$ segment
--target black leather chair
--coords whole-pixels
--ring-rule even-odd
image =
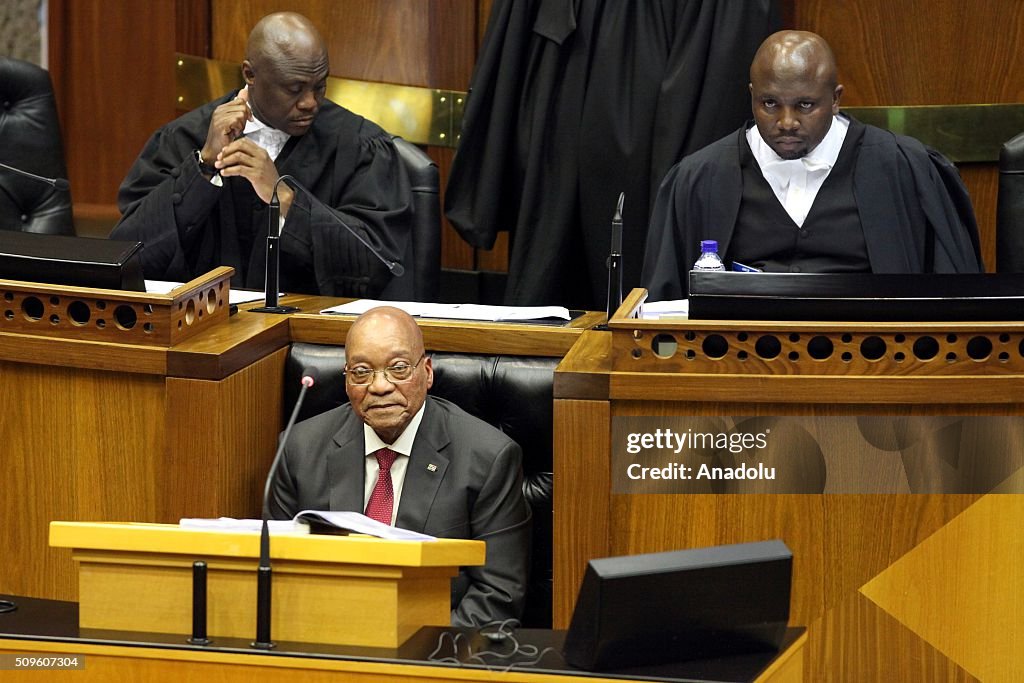
[[[33,64],[7,57],[0,58],[0,162],[47,178],[66,178],[67,174],[53,90],[48,72]],[[53,234],[74,235],[70,192],[56,190],[47,184],[0,169],[0,229]]]
[[[1000,153],[996,232],[996,250],[997,272],[1024,272],[1024,132],[1003,144]]]
[[[438,299],[441,263],[440,179],[437,164],[417,146],[395,135],[393,141],[407,172],[412,191],[413,225],[413,239],[409,248],[400,260],[407,268],[405,275],[394,279],[391,286],[384,291],[382,298],[430,302]]]
[[[522,623],[524,627],[551,628],[553,576],[552,566],[553,484],[553,374],[559,358],[442,353],[428,351],[434,366],[434,384],[429,393],[449,400],[501,430],[520,445],[523,451],[524,493],[533,513],[531,572]],[[341,346],[293,343],[286,363],[284,404],[289,414],[297,397],[302,375],[309,368],[317,377],[315,388],[308,393],[298,419],[306,419],[347,402],[344,381],[345,348]]]

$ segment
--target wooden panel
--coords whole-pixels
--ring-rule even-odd
[[[175,48],[177,52],[203,57],[208,57],[210,53],[211,9],[209,0],[175,0],[175,22],[176,26],[175,37]]]
[[[840,81],[845,87],[843,102],[848,105],[895,105],[1009,103],[1019,102],[1024,86],[1024,64],[1008,56],[1017,54],[1024,39],[1024,5],[1017,0],[993,0],[983,3],[966,3],[959,0],[908,0],[896,3],[885,0],[869,0],[853,3],[839,3],[829,0],[794,0],[794,26],[821,34],[833,47],[839,66]]]
[[[609,556],[611,548],[610,533],[616,525],[610,517],[613,513],[609,501],[611,486],[610,459],[610,406],[606,401],[576,401],[556,400],[554,407],[554,531],[553,564],[555,587],[553,602],[553,628],[568,628],[580,584],[589,559]],[[573,539],[571,543],[559,542],[559,539]]]
[[[593,552],[622,555],[781,538],[794,552],[791,623],[808,625],[811,656],[805,680],[828,680],[841,670],[845,680],[1016,680],[1024,669],[1020,636],[1024,630],[1019,575],[1024,571],[1019,544],[1001,528],[1003,523],[1020,526],[1024,496],[1017,495],[1024,471],[1017,471],[991,495],[963,494],[689,494],[612,494],[600,475],[573,471],[571,495],[555,498],[555,549],[562,557]],[[556,376],[556,433],[609,405],[605,425],[620,416],[911,415],[1024,415],[1020,369],[1002,376],[927,377],[914,373],[869,377],[851,367],[850,376],[816,377],[744,374],[733,368],[727,373],[669,370],[611,371],[612,348],[628,348],[635,328],[654,331],[637,321],[610,334],[626,341],[609,343],[607,333],[588,332],[564,359]],[[605,547],[558,520],[575,518],[578,507],[600,507],[602,495],[610,509],[595,516],[597,527],[606,533]],[[577,589],[575,577],[555,571],[555,618],[562,618]],[[722,329],[745,322],[697,321],[672,328]],[[556,437],[556,482],[566,482],[563,471],[566,445]],[[811,334],[812,323],[786,323],[790,332]],[[853,329],[856,323],[817,323],[818,333],[827,334],[833,325]],[[1015,323],[989,323],[976,327],[1000,330],[1009,331]],[[591,431],[607,433],[609,428],[590,418]],[[982,333],[958,327],[949,336]],[[610,401],[603,403],[596,393],[603,385]],[[879,335],[890,329],[879,322]]]
[[[466,0],[433,0],[428,3],[417,0],[293,0],[286,8],[309,17],[322,33],[330,52],[332,76],[459,90],[466,90],[475,57],[475,35],[476,7]],[[241,61],[249,31],[261,17],[283,8],[278,0],[213,0],[213,58]]]
[[[952,661],[944,654],[859,593],[850,595],[846,600],[828,610],[821,619],[811,625],[816,632],[808,638],[808,661],[830,662],[831,672],[856,672],[856,680],[869,681],[920,681],[952,683],[975,683],[979,680]],[[820,637],[824,633],[834,634],[830,638]]]
[[[207,517],[230,516],[242,518],[259,517],[266,473],[273,459],[278,435],[283,427],[281,390],[287,349],[282,349],[220,381],[167,378],[167,411],[165,416],[166,450],[162,466],[163,484],[168,490],[155,517],[146,521],[175,523],[182,517]],[[203,476],[203,486],[196,486],[196,476]]]
[[[1024,515],[1024,495],[988,495],[864,587],[863,594],[981,680],[1024,680],[1024,614],[1018,608],[1024,601],[1024,537],[1018,531]],[[914,590],[919,586],[928,586],[930,590]]]
[[[49,44],[51,69],[59,107],[72,195],[75,202],[114,205],[118,186],[148,138],[156,128],[173,118],[175,32],[167,28],[175,25],[174,0],[50,0],[49,5],[50,37]]]
[[[0,365],[0,393],[4,398],[4,409],[0,415],[0,457],[9,495],[0,496],[0,519],[4,519],[4,549],[3,592],[71,600],[77,593],[74,569],[68,551],[48,548],[48,524],[52,519],[146,521],[154,518],[161,493],[158,461],[155,457],[165,440],[163,377],[24,364],[2,361]]]

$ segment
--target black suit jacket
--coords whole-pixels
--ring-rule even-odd
[[[488,546],[485,566],[463,568],[452,587],[453,625],[477,625],[521,616],[529,563],[530,511],[522,492],[521,449],[515,442],[496,429],[445,400],[428,396],[408,465],[396,519],[399,527],[440,537],[484,540]],[[269,508],[272,517],[285,520],[306,509],[364,512],[364,442],[362,422],[348,404],[294,425],[273,485]]]

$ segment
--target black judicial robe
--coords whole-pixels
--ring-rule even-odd
[[[872,273],[970,273],[982,271],[977,227],[969,196],[955,167],[945,157],[914,139],[865,124],[853,176],[854,192]],[[742,192],[741,145],[747,145],[745,133],[749,124],[679,162],[669,171],[660,187],[651,218],[642,281],[652,301],[687,297],[687,275],[698,255],[700,240],[717,239],[720,253],[727,253],[739,210]]]
[[[325,99],[309,132],[289,140],[275,162],[279,175],[291,174],[323,203],[316,203],[297,190],[279,241],[282,290],[336,296],[380,296],[394,299],[411,298],[412,277],[393,278],[385,267],[336,220],[340,218],[391,259],[407,256],[411,238],[408,179],[388,134],[373,123]],[[265,276],[265,239],[268,228],[267,208],[244,177],[224,178],[224,188],[215,187],[200,174],[193,150],[203,147],[213,109],[236,96],[234,92],[168,123],[151,137],[120,188],[118,200],[123,216],[110,237],[143,242],[142,261],[146,278],[186,281],[223,264],[237,269],[232,285],[262,289]],[[402,262],[410,273],[413,267],[405,257]]]
[[[499,231],[511,232],[510,272],[505,302],[509,304],[562,304],[594,309],[605,307],[610,225],[619,193],[625,191],[624,240],[624,283],[627,288],[638,285],[647,225],[654,190],[672,163],[727,133],[749,116],[748,67],[759,43],[779,26],[772,0],[733,2],[725,0],[495,0],[471,84],[459,148],[454,160],[445,197],[447,215],[464,239],[478,248],[491,249]]]

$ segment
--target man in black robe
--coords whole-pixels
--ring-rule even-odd
[[[716,239],[722,259],[776,272],[874,272],[878,273],[977,272],[983,269],[978,250],[977,228],[968,193],[952,163],[914,139],[860,123],[838,112],[843,87],[837,83],[835,59],[826,41],[811,32],[787,31],[772,35],[760,46],[750,69],[750,91],[754,121],[674,165],[661,185],[652,214],[642,279],[652,301],[686,297],[686,276],[699,255],[700,240]]]
[[[120,188],[119,203],[123,216],[111,237],[144,242],[143,268],[146,278],[186,281],[222,264],[236,268],[233,286],[264,287],[269,205],[277,179],[288,173],[315,196],[316,200],[282,182],[276,186],[280,202],[280,239],[281,289],[292,292],[402,298],[413,278],[393,278],[386,266],[350,233],[356,232],[391,260],[405,254],[411,235],[408,180],[389,135],[376,125],[323,98],[329,68],[326,46],[314,26],[304,16],[285,12],[264,16],[250,34],[242,70],[246,86],[183,116],[155,132]]]

